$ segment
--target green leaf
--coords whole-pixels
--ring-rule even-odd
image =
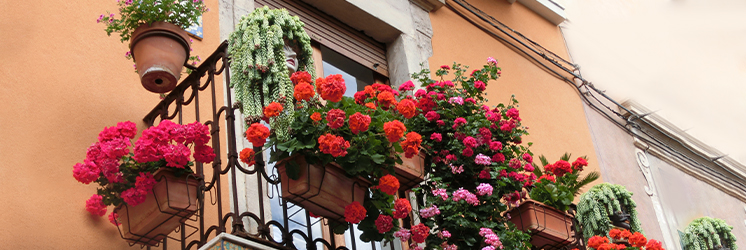
[[[386,157],[380,154],[376,154],[376,155],[371,156],[371,158],[374,162],[378,164],[381,164],[385,161]]]

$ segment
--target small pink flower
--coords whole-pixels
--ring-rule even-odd
[[[109,221],[116,226],[118,226],[122,223],[119,222],[119,215],[113,212],[111,213],[110,213],[108,217],[109,217]]]
[[[440,196],[444,201],[448,199],[449,197],[446,190],[444,189],[436,189],[432,191],[432,192],[434,196]]]
[[[414,85],[412,81],[410,80],[406,82],[399,86],[398,90],[403,92],[404,91],[408,91],[413,89],[414,87]]]
[[[98,23],[99,23],[103,20],[104,16],[102,13],[100,16],[96,21]]]
[[[460,105],[463,105],[464,101],[465,100],[461,97],[455,96],[457,97],[452,97],[449,99],[449,103],[454,104],[452,103],[456,103]]]
[[[475,88],[481,92],[482,91],[486,90],[486,84],[484,82],[480,81],[476,81],[474,84]]]
[[[480,154],[477,155],[475,159],[475,163],[481,165],[489,165],[491,164],[491,160],[490,157],[480,153]]]
[[[450,66],[446,65],[444,65],[440,66],[441,69],[450,70]]]
[[[495,60],[493,57],[488,57],[487,60],[488,63],[497,64],[496,58]]]
[[[451,165],[450,165],[453,174],[459,174],[463,172],[464,170],[463,165],[462,165],[458,167]]]
[[[463,143],[466,147],[471,148],[473,148],[477,146],[478,144],[475,138],[469,136],[465,138],[464,137]]]
[[[428,218],[432,217],[441,213],[437,206],[433,205],[433,206],[427,208],[421,209],[419,210],[421,218]]]
[[[94,193],[86,202],[86,210],[92,214],[98,216],[102,216],[106,214],[106,206],[103,202],[103,198],[101,195],[95,194]]]
[[[502,150],[503,147],[501,142],[497,141],[493,141],[489,143],[490,150],[497,151]]]
[[[490,195],[492,195],[493,191],[493,187],[489,184],[485,183],[481,183],[477,188],[477,194],[481,196]]]
[[[411,234],[410,230],[403,228],[401,228],[401,229],[393,234],[393,236],[398,238],[403,242],[407,242],[409,239],[411,235]]]

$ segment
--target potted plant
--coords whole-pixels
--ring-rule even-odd
[[[157,244],[180,224],[196,212],[198,207],[197,200],[199,182],[191,167],[195,163],[189,159],[191,154],[196,162],[211,163],[216,156],[208,143],[211,138],[207,126],[197,122],[186,125],[178,125],[164,119],[159,125],[144,130],[141,137],[133,145],[131,141],[137,133],[136,125],[131,122],[122,122],[113,127],[106,128],[98,135],[98,141],[88,148],[84,162],[74,165],[73,177],[80,182],[86,184],[93,182],[98,184],[97,194],[93,195],[86,203],[86,210],[95,215],[102,216],[106,214],[108,205],[116,207],[109,215],[110,222],[118,226],[122,237],[129,242],[153,246]]]
[[[237,100],[241,105],[241,110],[248,124],[258,121],[263,117],[263,108],[273,102],[281,104],[284,110],[291,111],[295,109],[293,100],[294,86],[290,79],[290,75],[297,71],[307,71],[310,75],[310,79],[314,79],[313,52],[310,42],[310,38],[304,30],[304,23],[296,16],[291,16],[286,9],[270,9],[265,6],[256,9],[249,14],[241,18],[235,29],[230,35],[228,52],[232,58],[230,69],[232,73],[230,85],[235,91]],[[270,126],[275,127],[281,126],[286,128],[292,122],[293,116],[291,112],[285,112],[270,121]],[[285,140],[290,135],[285,131],[278,130],[276,135]]]
[[[489,57],[487,64],[468,73],[468,67],[458,64],[444,65],[435,71],[435,79],[430,78],[430,71],[426,69],[412,76],[424,88],[414,91],[414,82],[407,82],[398,87],[401,92],[413,91],[413,98],[416,102],[417,114],[407,123],[407,127],[423,135],[423,147],[427,154],[425,169],[429,176],[425,184],[413,189],[421,201],[419,213],[421,223],[410,229],[403,229],[399,235],[412,236],[412,249],[423,243],[426,249],[528,249],[530,235],[516,228],[503,214],[508,207],[504,202],[517,202],[521,197],[520,193],[524,185],[528,185],[536,179],[530,162],[522,157],[530,152],[521,139],[527,133],[516,108],[517,101],[512,97],[510,103],[490,107],[486,105],[485,91],[489,82],[498,79],[500,71],[495,60]],[[413,232],[423,232],[425,228],[432,233],[415,236]],[[401,237],[405,242],[409,237]]]
[[[294,90],[295,110],[285,110],[282,104],[273,102],[264,108],[262,118],[271,122],[284,114],[294,116],[288,127],[268,127],[258,122],[250,125],[246,132],[247,139],[256,147],[271,149],[269,163],[276,162],[276,166],[281,177],[283,198],[299,204],[314,214],[339,222],[360,223],[358,227],[363,233],[360,238],[366,241],[391,239],[398,226],[398,219],[406,217],[411,208],[405,199],[399,203],[406,202],[397,207],[394,201],[400,185],[395,176],[394,165],[402,162],[398,153],[405,153],[405,157],[413,157],[418,154],[422,137],[414,132],[408,132],[402,120],[406,119],[404,113],[413,112],[414,106],[401,105],[407,101],[396,103],[397,92],[387,85],[379,84],[368,86],[356,96],[370,95],[362,99],[365,105],[358,104],[353,98],[342,96],[346,88],[342,75],[332,75],[311,82],[311,75],[305,72],[295,72],[290,79],[295,86]],[[280,133],[288,133],[288,139],[281,138]]]
[[[593,250],[665,250],[662,246],[662,242],[652,239],[648,240],[642,233],[638,232],[632,233],[625,229],[611,229],[609,233],[609,237],[603,236],[596,236],[590,237],[586,246]]]
[[[580,157],[570,163],[570,154],[565,153],[559,160],[551,165],[543,155],[539,157],[545,171],[536,166],[533,171],[539,178],[529,189],[530,198],[523,201],[519,206],[510,210],[511,220],[520,230],[530,230],[533,236],[531,244],[538,247],[547,246],[559,247],[570,244],[573,240],[573,217],[566,213],[581,188],[599,178],[598,172],[591,172],[580,179],[580,174],[588,164],[586,157]]]
[[[576,216],[584,236],[587,237],[594,235],[608,235],[609,231],[614,227],[627,229],[633,232],[643,232],[637,217],[636,204],[631,198],[633,194],[620,185],[605,183],[601,183],[592,187],[585,193],[580,196],[580,200],[577,206],[577,212]]]
[[[109,13],[100,15],[98,22],[105,24],[107,35],[114,33],[120,33],[121,42],[129,41],[130,50],[125,55],[135,61],[135,67],[140,76],[143,87],[152,92],[159,93],[165,93],[174,89],[179,80],[183,65],[187,63],[191,51],[190,46],[191,40],[184,29],[196,23],[201,15],[208,10],[203,0],[177,0],[173,1],[151,0],[121,0],[117,2],[119,14]]]
[[[689,250],[702,250],[725,249],[735,250],[737,248],[735,235],[730,231],[734,228],[721,219],[708,217],[703,217],[693,220],[687,227],[684,232],[684,236],[682,239],[684,249]]]

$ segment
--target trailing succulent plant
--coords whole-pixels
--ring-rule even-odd
[[[595,235],[604,235],[608,237],[608,233],[612,228],[612,221],[610,217],[615,214],[621,215],[625,212],[629,213],[629,230],[632,232],[638,232],[642,233],[640,222],[637,217],[636,204],[631,198],[633,194],[620,185],[606,183],[602,183],[592,187],[585,193],[580,196],[580,200],[577,206],[577,218],[582,229],[583,234],[587,239]]]
[[[734,228],[721,219],[707,217],[703,217],[693,220],[687,227],[684,232],[683,241],[683,248],[687,250],[704,250],[728,248],[732,250],[738,249],[737,248],[735,235],[730,231]]]
[[[293,100],[294,86],[290,79],[290,73],[285,63],[286,59],[284,49],[285,45],[296,48],[298,63],[297,71],[308,71],[315,78],[310,38],[304,30],[304,23],[296,16],[291,16],[286,9],[270,9],[266,6],[256,9],[248,15],[243,17],[236,26],[235,31],[230,34],[228,52],[231,58],[230,70],[232,71],[230,86],[235,89],[236,98],[241,104],[241,111],[247,119],[247,125],[263,118],[263,108],[273,102],[281,103],[285,112],[269,120],[272,127],[289,127],[293,117],[294,104]],[[288,137],[288,130],[277,130],[278,138],[285,141]]]

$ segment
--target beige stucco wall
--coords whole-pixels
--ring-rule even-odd
[[[84,208],[85,202],[95,191],[95,183],[87,186],[77,182],[72,176],[73,164],[83,161],[87,147],[96,141],[98,133],[106,126],[114,126],[117,122],[130,120],[138,124],[138,132],[145,128],[142,118],[160,101],[158,96],[143,89],[130,61],[123,57],[128,45],[120,43],[118,36],[107,37],[103,25],[95,22],[96,18],[107,10],[116,10],[116,1],[13,1],[0,4],[0,59],[0,96],[3,106],[0,110],[0,160],[3,170],[0,212],[0,240],[3,248],[32,247],[42,249],[130,249],[107,218],[91,216]],[[205,0],[211,10],[203,16],[205,40],[193,42],[194,53],[205,59],[219,44],[217,0]],[[204,102],[203,121],[211,109]],[[218,94],[218,104],[223,104],[222,95]],[[209,218],[209,223],[214,223],[216,215]],[[223,93],[220,84],[216,91]]]
[[[523,142],[535,142],[532,151],[537,155],[543,154],[552,162],[558,160],[563,153],[570,152],[575,157],[586,155],[590,158],[590,170],[598,170],[598,161],[588,128],[580,97],[574,87],[550,74],[539,66],[505,44],[494,38],[465,20],[448,7],[444,7],[430,14],[434,34],[432,38],[433,55],[429,60],[430,70],[434,71],[441,65],[450,65],[455,61],[475,68],[485,64],[487,57],[491,56],[498,60],[498,66],[502,68],[502,76],[499,80],[488,83],[487,96],[491,105],[509,102],[511,94],[515,94],[520,103],[519,108],[522,119],[530,134]],[[517,2],[512,4],[504,1],[469,0],[471,4],[552,51],[563,57],[567,55],[559,28]]]

